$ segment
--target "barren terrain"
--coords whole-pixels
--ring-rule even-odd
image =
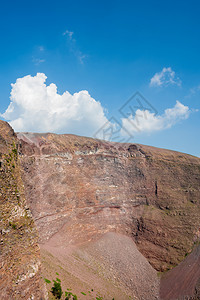
[[[0,154],[1,240],[0,244],[1,248],[0,299],[44,299],[48,297],[44,285],[44,279],[54,280],[59,275],[64,290],[71,289],[80,300],[97,298],[107,300],[111,299],[120,300],[137,299],[146,300],[161,299],[165,300],[182,299],[200,299],[199,243],[200,237],[200,159],[187,154],[135,144],[119,144],[70,135],[20,133],[16,135],[8,124],[0,121]],[[51,285],[47,284],[49,299],[53,298],[50,292]]]
[[[95,282],[96,291],[105,295],[114,295],[117,300],[125,293],[124,300],[128,296],[145,299],[146,295],[145,285],[149,291],[149,299],[153,299],[158,296],[157,289],[158,280],[155,276],[156,271],[162,272],[173,268],[181,262],[199,240],[200,230],[199,218],[200,208],[199,202],[200,196],[200,159],[183,153],[134,144],[117,144],[70,135],[39,134],[21,133],[17,135],[21,143],[20,154],[27,201],[31,209],[40,237],[40,244],[44,257],[50,254],[61,262],[59,266],[63,267],[64,261],[70,261],[71,268],[70,275],[90,288],[88,281],[93,271],[96,262],[102,269],[113,264],[114,268],[113,273],[108,270],[101,272],[101,276],[91,282]],[[148,275],[150,281],[148,284],[144,272],[133,275],[134,266],[136,251],[135,242],[140,253],[140,260]],[[82,271],[83,277],[78,276],[75,271],[77,262],[71,258],[74,254],[68,254],[69,249],[74,249],[72,253],[79,253],[80,267],[84,261],[89,273]],[[123,238],[124,249],[131,249],[127,257],[120,247]],[[106,240],[108,246],[102,247],[98,246],[99,251],[90,251],[94,245],[105,245]],[[110,241],[116,239],[116,246],[112,249]],[[129,270],[125,276],[122,265]],[[109,280],[110,285],[103,285],[104,280]],[[115,250],[119,247],[120,250],[117,257]],[[152,268],[148,269],[147,260]],[[68,259],[64,259],[65,255],[70,255]],[[65,266],[66,270],[70,270],[69,266]],[[121,295],[115,289],[120,289]],[[107,235],[111,231],[113,235]],[[90,258],[93,263],[89,264]],[[143,289],[143,293],[141,287],[141,281]],[[113,261],[108,260],[112,257]]]

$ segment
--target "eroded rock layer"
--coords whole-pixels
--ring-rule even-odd
[[[41,266],[38,242],[36,229],[29,209],[25,201],[23,185],[22,183],[17,149],[18,143],[15,133],[7,123],[0,121],[0,300],[17,299],[44,299],[44,285],[41,279]]]
[[[58,232],[62,232],[63,242],[73,244],[89,241],[107,232],[112,231],[130,236],[136,243],[138,248],[156,270],[164,271],[173,267],[183,260],[186,254],[191,251],[195,242],[199,240],[200,232],[200,159],[186,154],[135,144],[115,144],[72,135],[39,134],[21,133],[17,135],[21,145],[20,152],[26,196],[40,235],[40,243],[44,244]]]

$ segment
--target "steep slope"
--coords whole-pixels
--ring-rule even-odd
[[[117,300],[136,299],[159,299],[159,280],[156,271],[172,270],[161,276],[160,299],[198,299],[200,278],[199,267],[199,248],[200,230],[200,159],[186,154],[135,144],[117,144],[71,135],[42,134],[20,133],[16,136],[12,129],[7,123],[0,121],[0,185],[1,225],[0,258],[1,268],[0,299],[44,299],[46,295],[41,274],[40,254],[35,223],[39,232],[39,240],[42,256],[43,274],[53,280],[59,270],[64,289],[73,288],[79,299],[92,299],[102,296],[106,300],[113,298]]]
[[[160,293],[160,298],[163,300],[189,299],[200,299],[200,247],[198,244],[195,248],[190,255],[186,256],[188,257],[176,267],[165,274],[164,275],[161,280]]]
[[[37,241],[37,232],[29,209],[26,204],[23,189],[17,151],[17,140],[13,130],[7,123],[0,121],[0,299],[44,299],[45,292],[43,282],[41,282],[41,265],[39,251],[39,247]]]
[[[160,281],[155,270],[151,266],[146,259],[138,250],[132,239],[126,236],[112,232],[106,233],[96,239],[71,246],[65,241],[65,235],[61,232],[56,234],[46,243],[41,246],[43,256],[44,276],[51,280],[55,278],[56,271],[58,272],[62,282],[63,289],[71,288],[78,297],[78,299],[86,299],[80,292],[84,292],[87,296],[87,299],[94,299],[102,297],[106,300],[113,299],[119,300],[138,299],[144,300],[149,299],[159,299],[159,287]],[[93,292],[89,292],[92,288]]]
[[[64,232],[67,241],[71,244],[79,243],[93,238],[110,231],[114,231],[132,237],[141,252],[156,270],[164,271],[173,267],[183,260],[186,254],[190,252],[195,242],[199,239],[200,231],[200,223],[199,219],[200,211],[200,159],[186,154],[135,144],[118,144],[106,142],[70,135],[38,134],[17,134],[21,144],[21,161],[23,168],[23,177],[28,201],[40,234],[40,243],[45,243],[55,234],[60,231]]]

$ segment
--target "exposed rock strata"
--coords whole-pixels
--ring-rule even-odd
[[[0,300],[17,299],[44,299],[45,292],[43,282],[41,282],[41,266],[38,242],[37,234],[31,214],[25,200],[23,186],[21,178],[20,168],[17,151],[18,143],[15,133],[7,123],[0,121],[0,215]]]
[[[72,244],[91,239],[109,231],[113,231],[127,235],[133,238],[142,254],[146,257],[154,268],[161,271],[171,268],[184,259],[186,253],[190,252],[195,242],[200,238],[200,223],[199,219],[200,211],[200,159],[186,154],[135,144],[117,144],[69,135],[39,134],[17,134],[21,144],[21,160],[23,168],[23,177],[25,185],[27,198],[37,226],[40,233],[40,243],[44,243],[59,231],[64,232],[67,239]]]
[[[135,144],[117,144],[71,135],[40,134],[22,133],[16,135],[7,123],[0,121],[0,201],[1,209],[0,274],[1,278],[0,291],[0,299],[43,299],[45,294],[41,274],[40,254],[37,234],[33,220],[38,228],[43,260],[43,267],[46,275],[53,275],[59,268],[66,285],[89,287],[93,282],[97,292],[100,287],[104,296],[109,295],[121,300],[129,299],[129,295],[138,299],[157,299],[159,282],[155,270],[164,271],[172,268],[181,262],[200,241],[200,159],[186,154]],[[187,259],[161,279],[161,299],[183,298],[198,299],[199,295],[199,246]],[[149,283],[143,289],[142,280]],[[137,271],[132,270],[137,264]],[[134,241],[141,253],[136,249]]]

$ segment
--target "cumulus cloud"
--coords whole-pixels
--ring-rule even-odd
[[[175,107],[166,109],[162,115],[155,115],[155,113],[152,113],[148,110],[142,110],[138,109],[133,117],[132,115],[128,118],[123,118],[122,121],[122,127],[121,134],[125,136],[125,131],[122,129],[125,129],[131,133],[133,134],[150,133],[170,128],[177,123],[188,118],[191,112],[191,111],[188,106],[183,105],[180,101],[176,101]]]
[[[72,95],[67,91],[60,95],[57,91],[57,86],[53,83],[46,85],[46,75],[42,73],[37,73],[37,75],[33,77],[29,75],[22,78],[18,78],[15,84],[11,84],[12,88],[10,98],[11,102],[6,111],[1,115],[5,120],[9,120],[12,127],[17,131],[44,132],[67,133],[71,133],[83,135],[92,136],[102,125],[108,121],[104,113],[104,110],[100,103],[91,97],[88,92],[83,90]]]
[[[175,73],[172,69],[171,67],[166,68],[164,67],[161,72],[155,73],[155,75],[151,78],[150,82],[150,86],[153,87],[157,87],[166,86],[171,84],[174,85],[181,86],[181,80],[177,77]]]
[[[188,107],[177,101],[174,107],[166,109],[162,115],[158,115],[150,110],[138,108],[135,113],[126,118],[118,119],[112,118],[108,120],[105,115],[105,111],[100,102],[91,97],[89,93],[85,90],[72,94],[67,91],[62,94],[58,94],[57,87],[54,83],[46,84],[46,75],[38,72],[36,76],[26,76],[22,78],[18,78],[12,86],[10,100],[11,101],[6,111],[0,116],[7,120],[16,131],[42,132],[69,133],[106,139],[115,141],[112,132],[117,130],[117,137],[120,142],[123,137],[128,135],[132,137],[138,134],[146,133],[150,133],[170,128],[181,120],[187,119],[192,111]]]

